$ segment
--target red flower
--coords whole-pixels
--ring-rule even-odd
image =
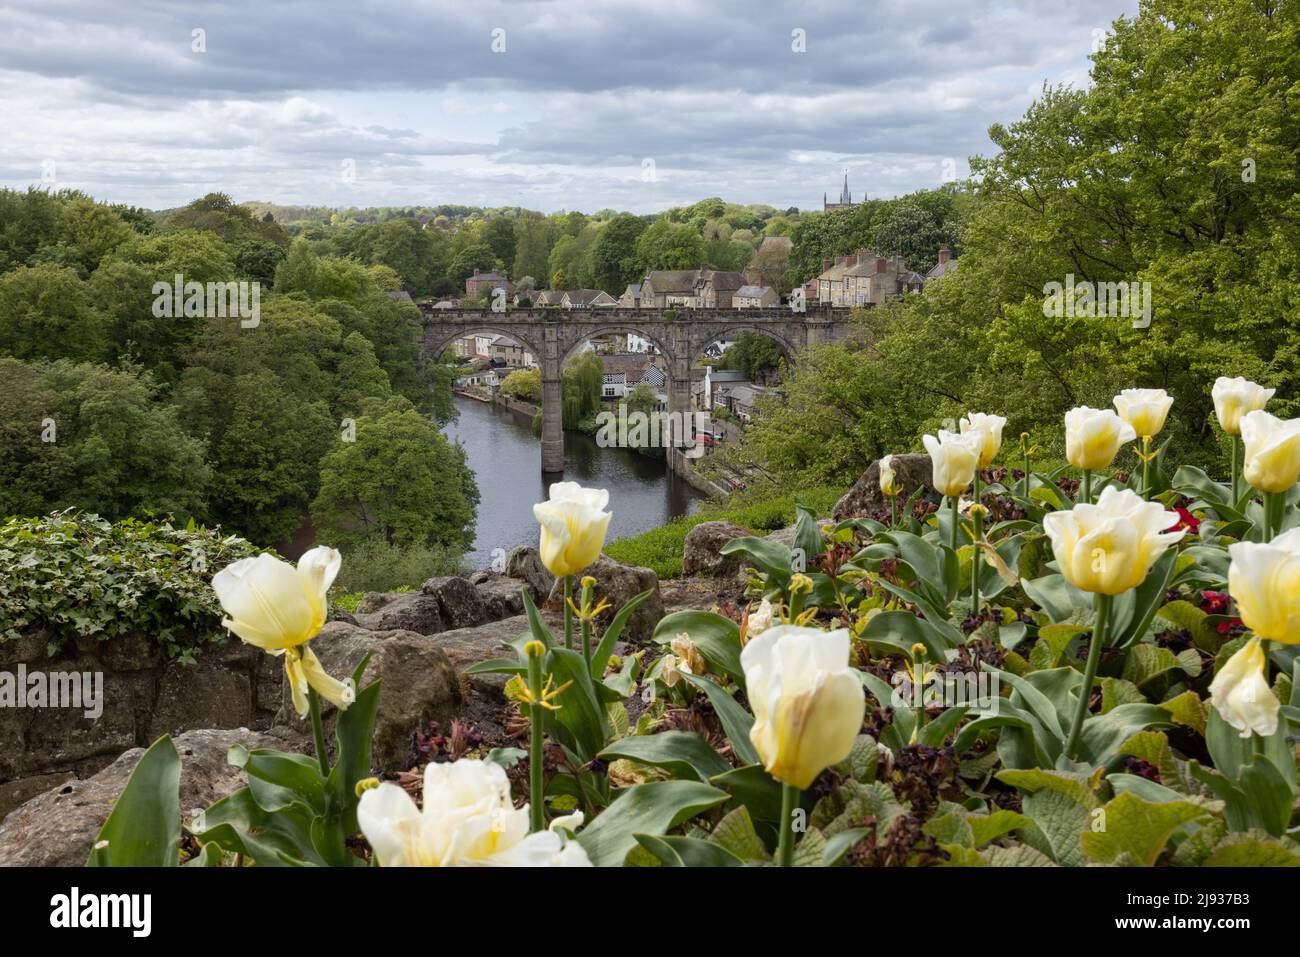
[[[1201,520],[1195,516],[1185,507],[1179,506],[1174,509],[1177,515],[1177,519],[1174,524],[1164,530],[1167,531],[1176,531],[1184,529],[1189,531],[1194,535],[1198,533]]]

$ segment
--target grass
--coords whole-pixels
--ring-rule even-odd
[[[844,491],[836,486],[811,488],[798,492],[780,492],[756,489],[720,503],[706,505],[693,515],[678,517],[664,525],[641,534],[608,543],[604,552],[616,560],[652,569],[660,579],[681,578],[685,536],[697,525],[708,521],[726,520],[760,535],[792,525],[796,516],[796,505],[800,503],[821,517],[827,515]]]

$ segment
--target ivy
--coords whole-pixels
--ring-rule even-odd
[[[221,612],[210,583],[213,573],[235,560],[257,554],[260,550],[242,538],[193,524],[178,528],[167,521],[125,520],[113,523],[92,514],[69,510],[38,518],[12,518],[0,525],[0,643],[17,640],[22,634],[43,633],[50,656],[56,654],[80,637],[105,641],[131,633],[145,633],[160,642],[169,658],[191,659],[197,647],[220,631]]]

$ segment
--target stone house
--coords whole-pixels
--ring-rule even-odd
[[[739,272],[701,270],[695,282],[694,306],[700,308],[731,308],[734,292],[745,284],[743,276]]]
[[[661,309],[675,306],[682,307],[690,307],[694,304],[695,286],[700,270],[657,270],[648,272],[641,283],[640,307]]]
[[[953,256],[950,248],[945,244],[938,249],[938,264],[928,271],[925,278],[927,279],[940,278],[957,271],[958,265],[957,257]]]
[[[559,304],[565,309],[608,308],[618,306],[618,301],[609,294],[601,290],[593,289],[564,290]]]
[[[507,278],[493,272],[482,273],[476,268],[472,275],[465,280],[465,298],[472,299],[480,299],[490,295],[492,290],[498,288],[504,288],[507,298],[512,297],[515,291],[514,286]]]
[[[634,284],[629,284],[618,300],[618,306],[622,308],[639,308],[641,299],[641,284],[638,283]]]
[[[771,286],[745,285],[736,290],[732,297],[732,305],[736,308],[766,308],[780,306],[780,297]]]

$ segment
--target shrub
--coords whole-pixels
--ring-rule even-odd
[[[381,540],[368,540],[344,549],[344,558],[335,588],[342,595],[372,591],[390,592],[416,589],[429,578],[440,575],[456,574],[462,571],[461,553],[455,549],[445,547],[420,545],[402,546],[391,544]],[[349,611],[355,609],[355,601],[349,609],[347,601],[335,602]]]
[[[104,641],[133,632],[145,632],[162,644],[169,658],[192,660],[196,647],[220,632],[221,610],[210,584],[212,575],[230,562],[259,553],[260,549],[238,536],[225,536],[217,529],[129,519],[112,523],[94,514],[66,511],[39,518],[11,518],[0,526],[0,643],[16,639],[28,629],[44,629],[49,653],[54,654],[79,636]]]

